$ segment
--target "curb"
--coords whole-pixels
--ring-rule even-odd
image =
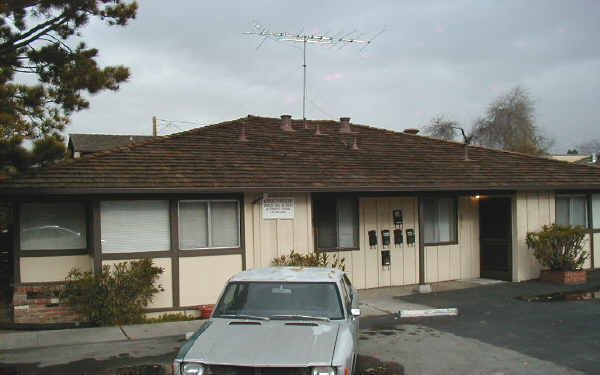
[[[193,321],[172,322],[117,326],[84,328],[27,332],[21,332],[0,334],[0,351],[57,346],[98,343],[120,341],[147,339],[166,337],[180,336],[184,338],[186,333],[197,330],[206,320],[195,320]]]

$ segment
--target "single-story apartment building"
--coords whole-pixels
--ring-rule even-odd
[[[486,277],[517,281],[537,278],[541,269],[525,242],[526,234],[553,222],[583,225],[588,232],[585,245],[591,256],[584,267],[600,268],[600,168],[424,137],[412,131],[398,132],[351,123],[348,117],[338,121],[296,121],[285,115],[281,119],[251,116],[145,141],[65,161],[15,177],[0,184],[0,195],[12,203],[14,271],[12,309],[14,323],[59,322],[74,318],[51,295],[72,267],[98,271],[102,265],[150,257],[165,270],[159,281],[164,290],[155,297],[149,312],[188,311],[199,305],[214,303],[225,281],[240,270],[270,265],[273,258],[291,252],[327,251],[345,258],[346,272],[358,289]]]

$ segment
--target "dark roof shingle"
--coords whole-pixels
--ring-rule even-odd
[[[375,191],[490,190],[600,189],[600,169],[592,167],[475,146],[469,148],[469,160],[465,160],[464,146],[458,143],[352,124],[353,134],[339,133],[340,124],[333,121],[307,121],[309,129],[304,129],[302,120],[293,120],[294,132],[285,132],[280,129],[281,119],[250,116],[245,118],[204,127],[62,162],[44,169],[23,174],[0,184],[0,191],[11,194],[29,190],[44,193],[61,193],[127,191],[188,191],[192,192],[301,190],[306,191],[333,190]],[[248,142],[238,140],[244,127]],[[316,124],[324,135],[314,135]],[[356,136],[358,151],[352,148]]]
[[[92,134],[69,134],[69,141],[73,146],[74,151],[85,153],[109,150],[114,148],[142,142],[153,138],[153,136],[125,135]]]

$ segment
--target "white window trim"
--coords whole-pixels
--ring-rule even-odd
[[[241,248],[241,218],[240,201],[236,199],[205,199],[201,200],[178,200],[177,203],[178,231],[177,229],[178,241],[177,242],[178,249],[182,251],[197,250],[226,249],[236,249]],[[208,226],[207,230],[208,244],[212,243],[212,234],[210,228],[212,224],[211,219],[211,202],[235,202],[237,210],[237,219],[238,241],[237,246],[233,247],[226,246],[216,247],[210,247],[212,246],[205,247],[183,248],[181,246],[180,229],[181,225],[180,204],[182,202],[196,202],[207,203],[207,220]]]

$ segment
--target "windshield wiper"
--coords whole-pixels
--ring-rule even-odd
[[[331,320],[327,317],[315,316],[303,315],[285,314],[281,314],[279,315],[273,315],[272,314],[271,319],[295,319],[312,320],[325,321],[329,321]]]
[[[271,320],[267,317],[250,315],[240,314],[221,314],[216,316],[217,317],[225,318],[242,319],[261,320]]]

